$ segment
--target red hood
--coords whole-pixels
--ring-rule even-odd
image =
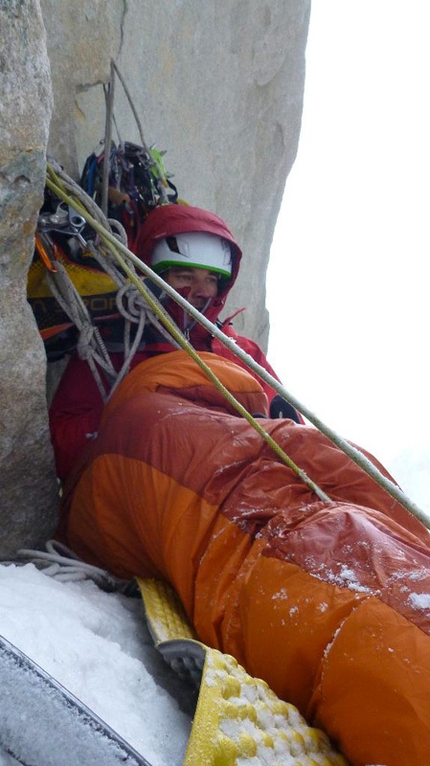
[[[187,232],[206,232],[222,237],[230,243],[232,250],[233,260],[232,277],[221,284],[220,291],[216,298],[212,299],[204,314],[206,318],[215,323],[224,307],[226,299],[238,275],[242,252],[226,223],[218,216],[206,210],[191,206],[180,204],[170,204],[156,208],[148,214],[138,234],[133,248],[136,255],[147,265],[151,267],[151,256],[155,243],[161,238]],[[201,326],[196,322],[190,332],[190,341],[197,350],[206,350],[210,347],[211,335]],[[180,328],[184,329],[184,311],[171,298],[163,302],[166,309]],[[186,298],[188,292],[188,288],[179,292]]]

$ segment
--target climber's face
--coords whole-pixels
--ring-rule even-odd
[[[207,303],[208,299],[216,297],[218,293],[219,278],[217,274],[209,270],[198,268],[185,268],[177,266],[172,266],[162,275],[166,282],[176,290],[181,291],[185,288],[189,288],[188,293],[184,293],[187,299],[192,306],[198,310],[204,309]]]

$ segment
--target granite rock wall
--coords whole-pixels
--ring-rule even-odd
[[[1,0],[0,5],[0,226],[0,548],[0,555],[9,556],[19,547],[39,544],[52,533],[56,519],[56,485],[47,422],[45,390],[45,358],[44,349],[26,299],[26,274],[32,257],[34,229],[43,194],[45,170],[45,154],[52,104],[51,84],[44,29],[39,5],[37,1]]]

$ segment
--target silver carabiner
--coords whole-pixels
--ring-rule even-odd
[[[71,227],[80,231],[86,224],[85,218],[78,213],[71,205],[68,205],[68,219]]]

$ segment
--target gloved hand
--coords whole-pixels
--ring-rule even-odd
[[[272,419],[283,418],[290,419],[297,423],[303,423],[299,415],[295,408],[281,396],[278,393],[272,400],[270,404],[270,418]]]
[[[144,278],[144,285],[153,293],[156,298],[162,302],[167,297],[165,293],[162,288],[157,285],[149,278]]]

